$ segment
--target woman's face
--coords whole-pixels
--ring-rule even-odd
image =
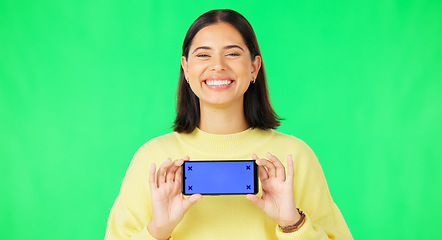
[[[182,57],[181,62],[184,72],[192,90],[199,99],[202,107],[205,104],[213,105],[219,107],[225,107],[234,104],[243,103],[243,97],[250,84],[257,76],[261,64],[261,60],[260,56],[256,56],[254,61],[252,62],[250,53],[240,33],[234,27],[227,23],[222,22],[207,26],[199,31],[194,37],[189,50],[188,58]]]

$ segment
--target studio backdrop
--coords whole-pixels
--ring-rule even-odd
[[[321,164],[334,200],[339,207],[355,239],[436,239],[440,234],[442,167],[442,0],[287,1],[180,1],[26,0],[22,1],[0,0],[0,235],[2,239],[42,239],[88,240],[104,238],[108,214],[117,195],[126,170],[135,151],[149,139],[170,132],[175,113],[175,96],[180,63],[182,41],[188,28],[195,18],[210,9],[231,8],[243,14],[255,29],[267,73],[272,104],[283,121],[279,131],[296,136],[306,142],[316,154]]]

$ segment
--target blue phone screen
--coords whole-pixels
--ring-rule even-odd
[[[210,194],[214,195],[223,194],[253,194],[257,192],[257,166],[253,160],[246,160],[242,161],[188,161],[184,162],[182,171],[183,177],[183,193],[187,195],[199,193],[200,194]]]

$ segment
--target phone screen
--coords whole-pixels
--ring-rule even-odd
[[[199,194],[212,195],[239,194],[256,194],[258,191],[258,168],[254,160],[216,160],[212,161],[185,161],[182,167],[182,190],[183,194],[188,195],[199,193]]]

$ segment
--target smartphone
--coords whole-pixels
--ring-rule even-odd
[[[209,195],[222,195],[245,194],[257,194],[259,186],[258,183],[258,168],[254,160],[213,160],[209,161],[185,161],[182,166],[182,191],[184,195],[198,194]]]

